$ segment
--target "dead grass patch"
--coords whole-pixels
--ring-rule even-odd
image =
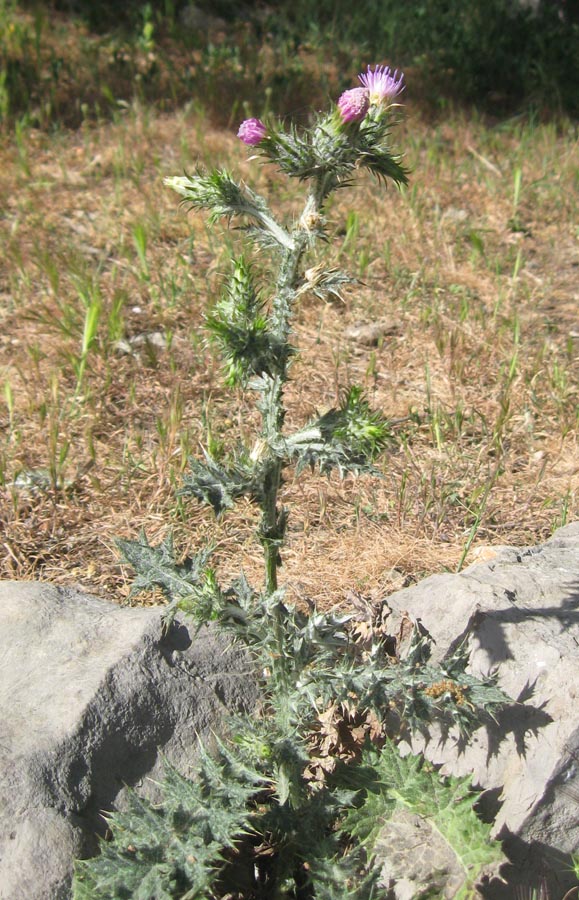
[[[411,117],[395,137],[413,171],[408,192],[379,191],[369,182],[341,196],[328,212],[334,239],[328,257],[360,278],[342,305],[305,298],[296,325],[297,359],[288,396],[288,428],[331,406],[348,383],[362,383],[373,403],[393,419],[393,442],[382,464],[383,478],[320,481],[317,475],[288,476],[284,498],[292,512],[282,575],[296,596],[314,597],[323,607],[346,602],[347,590],[384,594],[422,576],[473,560],[479,546],[532,543],[546,538],[557,525],[577,517],[578,266],[576,133],[522,122],[493,128],[458,115],[439,126]],[[54,136],[31,131],[19,148],[6,140],[0,151],[0,191],[7,199],[0,223],[5,252],[0,275],[0,464],[1,576],[75,583],[122,601],[127,597],[130,577],[115,555],[114,536],[135,536],[142,526],[153,541],[172,527],[182,552],[213,541],[220,574],[233,578],[241,567],[260,584],[260,549],[253,543],[254,512],[243,505],[218,524],[205,509],[174,499],[187,460],[210,441],[226,450],[241,436],[251,444],[257,423],[250,396],[230,396],[221,385],[218,359],[202,337],[203,312],[215,297],[228,264],[221,233],[208,231],[202,216],[185,215],[161,179],[201,162],[230,166],[289,216],[297,209],[299,188],[279,181],[271,168],[248,162],[233,133],[214,128],[192,110],[162,116],[137,105],[118,122]],[[96,297],[101,305],[97,336],[89,354],[81,392],[75,399],[76,368],[88,302]],[[373,347],[347,337],[349,326],[386,319],[395,325]],[[521,192],[515,204],[513,184],[520,168]]]

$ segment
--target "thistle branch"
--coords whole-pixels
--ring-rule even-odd
[[[176,191],[183,199],[184,203],[196,209],[206,209],[210,211],[210,221],[213,222],[222,217],[230,219],[236,216],[246,217],[255,220],[281,246],[289,250],[293,250],[293,242],[291,237],[272,215],[264,199],[247,187],[237,183],[226,170],[216,170],[207,174],[198,173],[194,176],[173,176],[164,178],[164,184]]]

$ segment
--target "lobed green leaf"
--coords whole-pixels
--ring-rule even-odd
[[[380,862],[392,880],[409,879],[415,873],[417,891],[439,890],[440,894],[464,898],[470,896],[483,870],[492,867],[496,869],[504,860],[499,843],[490,840],[491,826],[482,822],[473,809],[479,795],[471,789],[470,778],[444,778],[420,756],[401,756],[393,744],[387,742],[380,751],[369,750],[364,753],[364,763],[374,769],[376,782],[364,792],[362,803],[348,811],[341,828],[364,847],[371,860]],[[419,865],[423,854],[424,866]]]

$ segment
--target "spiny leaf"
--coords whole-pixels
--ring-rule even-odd
[[[197,209],[207,209],[210,213],[210,221],[214,222],[220,218],[230,219],[236,216],[246,217],[254,220],[262,230],[267,231],[276,243],[288,249],[293,249],[293,241],[290,235],[275,221],[264,199],[249,188],[238,184],[226,170],[216,169],[208,173],[199,172],[193,176],[176,176],[164,178],[164,183],[180,194],[185,204]]]
[[[301,132],[291,124],[287,130],[271,125],[267,137],[259,144],[259,151],[266,157],[277,164],[283,172],[293,177],[304,178],[309,176],[316,165],[316,155],[309,135],[306,131]]]
[[[101,843],[101,855],[95,859],[76,863],[73,900],[97,897],[101,900],[119,900],[133,898],[144,900],[173,900],[186,897],[190,900],[207,900],[216,896],[211,889],[223,868],[223,852],[228,848],[234,848],[248,828],[250,801],[262,787],[264,779],[259,772],[250,770],[246,765],[236,766],[231,752],[219,744],[217,756],[212,758],[201,746],[198,763],[199,775],[197,782],[186,779],[170,766],[165,764],[165,776],[159,785],[163,798],[162,805],[156,806],[129,791],[127,808],[108,817],[114,840]]]
[[[137,575],[131,588],[131,594],[159,587],[169,601],[163,617],[166,628],[170,625],[178,611],[189,613],[197,622],[199,626],[217,618],[226,603],[213,571],[207,564],[212,552],[212,548],[206,548],[177,564],[175,558],[172,534],[170,532],[162,543],[156,546],[150,544],[143,529],[138,541],[117,540],[117,544],[124,558],[136,571]]]
[[[346,856],[336,856],[332,858],[312,859],[309,864],[310,876],[310,882],[316,900],[379,900],[380,893],[377,887],[378,875],[376,871],[366,871],[365,862],[360,848],[354,848],[349,850]]]
[[[398,161],[389,151],[382,148],[374,148],[370,151],[365,151],[360,154],[360,166],[366,168],[374,175],[380,179],[384,180],[389,179],[400,185],[406,185],[408,182],[407,172]]]
[[[354,283],[354,279],[346,273],[335,268],[329,269],[324,269],[321,265],[306,270],[304,283],[297,293],[310,291],[316,296],[321,299],[325,299],[329,296],[342,300],[341,290],[342,291],[343,286]]]
[[[265,138],[261,141],[257,149],[264,157],[276,163],[284,173],[302,180],[315,178],[319,200],[323,201],[332,191],[350,184],[358,167],[365,167],[381,178],[391,179],[398,184],[406,184],[408,175],[397,159],[388,149],[388,141],[390,125],[388,118],[382,115],[372,118],[368,117],[359,127],[346,128],[335,111],[327,115],[320,116],[311,128],[301,131],[294,126],[285,129],[272,123]]]
[[[206,319],[206,325],[220,347],[224,357],[226,368],[226,384],[245,384],[251,376],[266,374],[270,375],[283,370],[285,363],[291,352],[291,348],[271,331],[268,319],[263,312],[264,303],[257,292],[250,267],[242,256],[234,260],[234,269],[222,297]]]
[[[131,589],[131,593],[136,593],[142,590],[148,590],[159,587],[170,600],[181,599],[190,595],[198,586],[212,552],[212,548],[205,548],[193,556],[187,558],[180,564],[176,564],[172,532],[168,534],[161,544],[153,546],[149,542],[143,529],[138,540],[117,539],[116,543],[124,558],[135,570],[137,574]]]
[[[490,841],[491,826],[478,819],[473,807],[479,796],[470,788],[470,778],[442,778],[422,757],[412,756],[401,757],[394,745],[388,743],[379,751],[367,751],[364,755],[364,764],[373,766],[377,777],[374,786],[366,791],[361,804],[347,813],[342,828],[346,833],[360,841],[372,860],[385,859],[388,875],[393,881],[416,873],[417,890],[438,885],[441,890],[452,885],[456,897],[468,897],[483,869],[487,867],[497,867],[504,860],[499,844]],[[423,870],[419,864],[422,850],[428,863]],[[409,839],[411,831],[413,840],[404,847],[404,834]]]
[[[353,386],[343,396],[341,406],[329,411],[286,439],[284,447],[289,456],[297,459],[298,472],[307,467],[319,466],[321,472],[326,474],[336,467],[341,474],[346,471],[378,473],[371,464],[377,455],[384,449],[391,437],[391,432],[387,421],[377,412],[372,411],[364,397],[361,388]]]
[[[182,196],[183,202],[195,208],[210,210],[212,220],[222,217],[230,218],[237,215],[246,215],[254,217],[264,212],[268,208],[265,200],[246,188],[242,188],[232,177],[228,171],[216,169],[208,173],[198,172],[192,176],[176,176],[164,178],[164,183]]]
[[[191,458],[190,463],[191,474],[184,477],[183,486],[177,493],[181,496],[193,496],[197,499],[212,506],[215,514],[219,515],[234,505],[234,501],[241,496],[248,495],[256,501],[262,496],[263,488],[261,480],[259,467],[241,461],[226,469],[219,464],[206,453],[204,463]]]
[[[359,157],[359,166],[366,168],[380,179],[386,180],[390,179],[400,186],[408,183],[408,172],[401,164],[399,158],[391,152],[388,145],[391,123],[388,117],[381,114],[366,116],[360,128],[358,141]]]

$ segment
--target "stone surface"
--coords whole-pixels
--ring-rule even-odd
[[[29,582],[0,582],[0,900],[64,900],[69,896],[73,856],[95,852],[96,833],[104,833],[100,811],[112,808],[126,784],[147,792],[147,775],[156,778],[162,768],[158,750],[185,774],[194,772],[194,749],[199,735],[209,737],[213,730],[224,729],[224,718],[231,710],[251,707],[257,699],[247,659],[206,629],[194,637],[184,625],[174,625],[165,636],[162,632],[162,608],[123,608],[73,589]]]
[[[384,319],[373,322],[358,322],[346,328],[344,333],[346,338],[359,344],[367,346],[378,346],[384,338],[398,334],[400,331],[400,324],[392,320]]]
[[[376,849],[377,855],[386,858],[381,871],[381,881],[385,884],[393,883],[397,900],[414,900],[429,889],[438,891],[437,896],[442,900],[454,897],[463,886],[464,874],[458,861],[444,839],[426,819],[405,809],[400,809],[385,829]]]
[[[478,730],[467,747],[452,739],[443,742],[439,732],[432,729],[429,742],[414,741],[412,751],[422,750],[430,760],[443,766],[443,771],[457,775],[474,774],[474,783],[486,790],[483,806],[494,821],[494,834],[507,839],[505,847],[515,867],[505,871],[507,885],[490,887],[485,896],[507,900],[526,884],[538,887],[543,880],[556,900],[576,882],[568,870],[569,854],[579,852],[579,522],[559,530],[551,540],[540,546],[525,549],[501,548],[490,561],[472,566],[461,573],[434,576],[387,598],[393,612],[392,631],[405,614],[421,621],[434,639],[433,660],[440,660],[466,638],[471,648],[469,670],[481,676],[497,671],[499,685],[515,701],[498,718]]]
[[[147,790],[147,775],[158,776],[159,750],[184,772],[194,773],[195,761],[191,756],[197,737],[222,728],[228,711],[252,705],[257,699],[246,660],[207,631],[194,638],[183,625],[161,635],[161,608],[124,609],[77,591],[43,584],[0,582],[0,900],[68,900],[73,856],[91,853],[103,824],[99,812],[118,802],[125,783]],[[390,596],[392,634],[405,614],[420,620],[434,638],[433,658],[439,661],[465,639],[469,641],[471,671],[485,675],[497,669],[499,684],[514,701],[497,719],[480,728],[467,748],[432,731],[429,742],[412,744],[449,773],[474,775],[474,782],[485,789],[483,808],[497,835],[506,838],[505,848],[514,865],[504,870],[505,884],[493,882],[482,890],[482,897],[505,900],[532,895],[525,888],[546,885],[553,900],[559,900],[575,881],[568,870],[569,854],[579,849],[579,529],[579,522],[558,531],[552,540],[535,548],[500,548],[493,557],[456,575],[438,575]],[[412,870],[407,867],[394,890],[398,900],[411,897],[417,884],[428,882],[436,849],[429,838],[431,853],[415,851]],[[395,823],[402,858],[425,824],[410,816]],[[396,854],[391,854],[385,880],[395,877]]]

